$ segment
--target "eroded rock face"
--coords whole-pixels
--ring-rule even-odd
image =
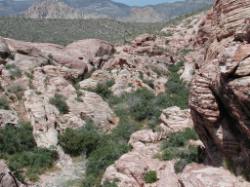
[[[248,187],[250,183],[244,182],[244,180],[236,177],[231,173],[229,171],[222,168],[216,168],[214,167],[197,164],[191,164],[187,166],[186,167],[181,175],[180,173],[180,175],[179,180],[182,185],[182,186],[187,187]]]
[[[8,168],[4,161],[2,160],[0,160],[0,187],[25,187],[26,185],[21,184],[14,176]]]
[[[190,107],[196,130],[206,147],[208,157],[211,162],[216,165],[220,165],[223,159],[227,159],[234,163],[237,173],[241,173],[250,166],[250,153],[249,149],[250,133],[250,128],[249,105],[250,99],[249,95],[250,75],[249,69],[250,61],[249,55],[250,47],[246,37],[240,40],[236,37],[239,32],[247,36],[248,32],[246,28],[247,24],[242,24],[248,22],[250,1],[240,0],[235,1],[217,0],[214,6],[213,15],[217,15],[216,19],[212,17],[214,26],[218,29],[214,40],[210,43],[204,60],[196,74],[192,82],[190,92]]]
[[[0,110],[0,128],[4,128],[7,124],[16,125],[18,125],[19,119],[16,112],[15,111],[5,110]]]

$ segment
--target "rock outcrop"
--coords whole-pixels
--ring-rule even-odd
[[[248,176],[250,164],[250,153],[249,149],[250,135],[250,128],[249,105],[250,99],[249,94],[250,74],[249,70],[250,60],[249,55],[250,48],[248,39],[249,37],[249,17],[250,1],[242,0],[217,0],[214,5],[213,11],[209,15],[204,23],[209,24],[213,31],[212,35],[209,30],[203,37],[211,36],[210,40],[205,40],[208,47],[205,55],[205,59],[201,64],[192,82],[190,90],[190,102],[191,111],[195,126],[198,133],[206,148],[209,162],[215,165],[221,165],[223,160],[230,164],[232,168],[237,174],[244,173]],[[209,28],[202,25],[201,29]]]
[[[174,132],[182,131],[186,128],[192,127],[192,123],[190,114],[188,110],[182,110],[177,107],[165,109],[161,117],[163,122],[160,126],[160,130],[158,132],[154,132],[151,130],[143,130],[135,132],[131,137],[129,142],[133,148],[132,151],[124,155],[112,165],[108,167],[103,177],[103,181],[120,181],[117,183],[119,187],[139,187],[143,186],[148,187],[163,187],[167,186],[176,187],[182,187],[178,180],[178,178],[174,170],[174,161],[165,162],[158,159],[156,157],[160,150],[160,141],[167,138],[168,135]],[[153,184],[146,184],[144,180],[144,176],[146,172],[152,170],[157,171],[157,176],[159,180]]]
[[[4,128],[5,126],[9,124],[12,125],[18,125],[19,119],[16,112],[15,111],[5,110],[0,110],[0,128]]]
[[[182,186],[187,187],[248,187],[250,184],[246,182],[241,178],[236,177],[231,173],[223,168],[219,168],[208,166],[197,164],[191,164],[187,166],[186,167],[183,172],[179,175],[179,181]]]
[[[148,187],[217,187],[246,187],[250,185],[241,178],[235,176],[224,168],[220,168],[193,163],[187,165],[182,173],[176,174],[174,167],[176,160],[167,161],[159,160],[157,156],[160,150],[160,142],[168,137],[168,135],[174,132],[180,132],[187,128],[192,128],[193,125],[189,110],[181,110],[177,107],[172,107],[164,110],[161,117],[162,123],[158,132],[154,132],[151,130],[143,130],[135,132],[131,137],[129,142],[133,149],[128,153],[122,156],[112,165],[107,168],[104,174],[102,181],[116,181],[116,184],[120,187],[139,187],[143,186]],[[158,180],[151,184],[145,183],[144,176],[147,171],[156,171]],[[191,145],[198,146],[204,146],[198,142],[196,142]]]
[[[0,187],[26,187],[26,185],[21,184],[14,176],[7,166],[5,162],[2,160],[0,160]]]

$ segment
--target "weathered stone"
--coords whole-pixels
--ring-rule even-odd
[[[231,161],[236,170],[237,174],[249,172],[250,162],[249,139],[250,141],[250,124],[249,109],[250,99],[249,88],[250,90],[249,67],[250,63],[249,56],[250,47],[246,40],[241,40],[235,41],[234,34],[245,29],[243,27],[249,26],[244,24],[249,17],[250,1],[240,0],[217,0],[214,5],[212,20],[212,26],[216,29],[211,40],[207,43],[208,49],[205,57],[191,84],[189,104],[190,106],[195,128],[204,144],[206,148],[208,159],[213,165],[221,165],[224,159]]]
[[[0,187],[26,187],[26,185],[21,184],[15,177],[11,171],[9,169],[6,164],[3,160],[0,160]]]
[[[19,119],[16,112],[15,111],[7,110],[0,110],[0,128],[4,128],[7,124],[9,124],[17,126],[19,121]]]
[[[180,176],[179,180],[183,187],[248,187],[250,184],[246,182],[245,183],[243,179],[238,178],[231,173],[229,171],[222,168],[217,168],[209,166],[202,165],[196,164],[191,164],[187,166],[186,166],[184,170],[180,175]]]

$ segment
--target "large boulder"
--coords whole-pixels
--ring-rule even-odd
[[[65,47],[64,51],[71,56],[75,56],[76,57],[80,60],[84,60],[89,66],[93,66],[96,68],[100,68],[103,64],[105,62],[114,54],[115,50],[114,46],[111,44],[105,41],[96,39],[84,39],[86,40],[82,40],[72,43]]]
[[[219,168],[208,166],[193,163],[185,167],[184,171],[180,174],[179,180],[183,187],[248,187],[250,184],[246,182],[241,178],[239,178],[235,176],[227,170],[221,167]]]

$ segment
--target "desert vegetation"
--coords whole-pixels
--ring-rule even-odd
[[[59,94],[55,94],[55,96],[51,98],[50,98],[49,102],[57,108],[61,114],[67,114],[69,112],[69,108],[66,102],[64,101],[66,100],[65,97]]]
[[[189,140],[198,140],[198,137],[194,129],[187,128],[182,132],[174,133],[169,136],[162,144],[162,159],[165,160],[170,160],[177,159],[177,161],[175,164],[175,171],[178,173],[182,171],[186,165],[192,162],[201,162],[199,148],[193,146],[188,144]]]
[[[76,130],[68,129],[58,138],[65,152],[75,156],[82,154],[86,154],[87,158],[87,167],[85,179],[83,183],[83,187],[91,187],[100,185],[102,175],[107,167],[112,164],[123,154],[129,151],[130,147],[127,143],[132,133],[138,130],[146,127],[156,130],[161,112],[164,109],[171,106],[179,106],[186,109],[187,105],[188,92],[177,73],[184,63],[178,63],[175,65],[171,65],[169,68],[169,74],[170,78],[168,83],[166,84],[167,88],[167,92],[156,97],[153,92],[145,88],[136,91],[131,93],[125,93],[119,97],[112,94],[110,87],[115,83],[112,81],[108,81],[104,83],[100,83],[96,88],[90,90],[99,94],[112,107],[116,114],[120,119],[118,126],[112,130],[111,134],[105,134],[97,130],[94,123],[88,122],[85,127]],[[157,179],[156,174],[152,171],[145,175],[145,179],[147,183],[154,183]],[[192,139],[193,131],[184,133],[185,136],[183,141],[191,137]],[[103,186],[115,186],[115,183],[110,183],[106,182]],[[182,158],[189,160],[190,155],[184,155],[183,153]],[[171,148],[180,146],[173,143]],[[167,159],[165,157],[167,153],[164,153],[163,159]],[[172,158],[176,158],[175,154]],[[196,156],[191,153],[191,156]]]
[[[56,151],[51,150],[43,148],[37,148],[32,132],[32,128],[30,124],[26,122],[22,122],[24,123],[20,123],[19,127],[15,127],[11,124],[7,125],[4,129],[0,129],[0,158],[7,160],[9,167],[17,177],[19,180],[23,181],[26,179],[33,181],[37,180],[39,175],[49,168],[53,166],[54,161],[57,159],[57,155]]]
[[[157,180],[157,175],[156,171],[151,170],[147,172],[146,172],[144,176],[144,179],[146,183],[155,183],[158,179]]]
[[[117,21],[105,19],[76,19],[72,20],[54,19],[44,19],[38,20],[26,18],[18,17],[0,17],[0,36],[7,37],[19,40],[29,41],[34,42],[47,42],[65,45],[77,40],[89,38],[96,38],[105,40],[114,43],[123,43],[129,41],[135,37],[140,34],[147,33],[156,33],[167,24],[161,23],[125,23]]]

